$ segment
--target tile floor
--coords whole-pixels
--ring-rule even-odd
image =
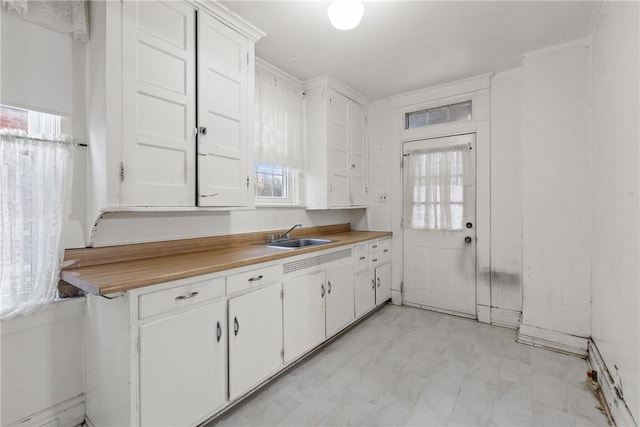
[[[587,363],[582,359],[516,343],[514,330],[481,324],[474,321],[418,309],[388,305],[313,356],[294,368],[210,426],[259,426],[274,425],[297,426],[340,426],[347,425],[392,426],[608,426],[607,418],[597,409],[599,405],[586,380]]]

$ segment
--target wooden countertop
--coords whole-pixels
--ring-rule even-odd
[[[65,252],[65,267],[61,273],[61,279],[91,294],[104,295],[185,278],[266,262],[380,238],[391,236],[391,232],[363,231],[351,231],[348,224],[298,229],[291,233],[292,237],[320,237],[334,240],[334,242],[316,246],[292,250],[268,247],[257,243],[266,241],[264,236],[280,232],[280,230],[265,232],[176,241],[71,250]]]

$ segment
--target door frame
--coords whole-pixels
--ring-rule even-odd
[[[473,255],[475,267],[473,285],[474,297],[476,309],[474,315],[471,315],[457,311],[414,303],[405,303],[404,298],[404,286],[402,290],[402,304],[414,307],[428,309],[434,311],[475,319],[478,319],[478,269],[477,242],[474,242],[473,247],[474,254]],[[477,169],[476,158],[477,136],[475,132],[466,132],[451,135],[435,137],[417,140],[405,141],[401,144],[403,159],[405,154],[405,144],[413,142],[432,141],[444,138],[469,135],[474,135],[473,168],[474,177]],[[477,232],[477,189],[475,181],[474,184],[473,194],[474,210],[474,218],[471,220],[474,225],[473,235],[476,236]],[[403,183],[401,195],[403,221],[406,216],[404,211],[405,205],[405,196],[406,184],[403,179],[406,173],[406,166],[403,160],[402,177]],[[403,284],[405,277],[404,271],[405,259],[405,232],[409,229],[402,227],[402,246],[401,250],[403,258]],[[446,145],[441,146],[446,148]]]
[[[490,197],[490,85],[491,73],[481,76],[391,97],[392,123],[393,134],[391,155],[392,159],[391,186],[392,194],[403,194],[403,171],[401,167],[404,142],[472,133],[476,133],[476,172],[475,177],[476,195],[476,318],[483,323],[491,323],[491,214]],[[412,129],[405,129],[405,113],[461,102],[472,100],[472,119]],[[392,296],[394,304],[402,304],[402,286],[404,278],[402,251],[393,251],[393,269]],[[403,204],[402,199],[392,201],[391,216],[394,248],[404,248],[403,230],[401,223],[403,216]]]

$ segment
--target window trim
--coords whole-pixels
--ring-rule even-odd
[[[300,180],[301,172],[287,167],[280,167],[287,173],[287,197],[270,197],[254,195],[254,202],[257,207],[302,207],[305,205],[301,203],[300,194]],[[254,186],[257,181],[256,176],[257,172],[255,162],[253,171],[254,175]]]

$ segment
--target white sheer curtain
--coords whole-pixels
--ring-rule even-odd
[[[299,170],[303,167],[302,121],[303,95],[301,84],[288,77],[277,69],[261,61],[256,61],[255,150],[255,157],[257,162],[274,164],[282,167]]]
[[[427,150],[418,150],[408,153],[408,162],[405,180],[405,226],[415,229],[446,230],[459,230],[463,229],[464,191],[464,186],[473,184],[473,170],[472,159],[469,143],[453,146],[436,148]]]
[[[61,239],[64,195],[70,173],[71,143],[61,140],[55,141],[27,138],[24,133],[0,129],[0,162],[2,166],[0,178],[0,228],[1,232],[0,297],[0,318],[4,319],[31,312],[53,300],[56,296],[60,267],[64,250]]]
[[[88,18],[86,0],[2,0],[2,3],[8,11],[17,15],[28,21],[43,24],[55,31],[63,33],[73,33],[74,40],[81,41],[88,41],[89,37],[88,28]]]

